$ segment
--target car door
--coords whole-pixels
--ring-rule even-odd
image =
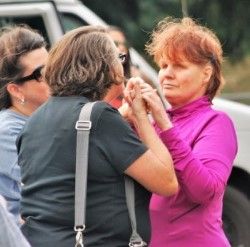
[[[64,31],[63,27],[61,23],[59,14],[53,1],[45,1],[41,2],[37,1],[31,1],[27,2],[23,1],[16,2],[8,1],[0,1],[0,27],[24,23],[37,30],[43,35],[50,46],[54,43],[63,35]]]

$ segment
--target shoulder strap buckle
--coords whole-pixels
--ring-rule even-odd
[[[92,126],[92,122],[91,121],[83,120],[78,120],[75,125],[75,129],[78,130],[82,131],[86,131],[90,130]]]

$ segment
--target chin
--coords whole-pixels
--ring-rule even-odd
[[[168,92],[164,91],[163,90],[163,95],[165,98],[166,99],[169,101],[174,98],[174,95]]]
[[[168,95],[165,94],[164,96],[168,103],[173,107],[175,105],[176,105],[175,97],[172,95],[166,94]]]

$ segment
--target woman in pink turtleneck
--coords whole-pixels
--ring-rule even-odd
[[[222,201],[225,189],[237,151],[237,143],[235,131],[232,121],[225,113],[212,109],[212,100],[222,85],[224,80],[221,71],[222,53],[221,44],[213,32],[208,29],[197,24],[191,18],[184,18],[180,20],[165,19],[153,33],[151,42],[146,48],[160,67],[159,80],[163,94],[172,107],[166,112],[159,97],[151,87],[136,78],[132,78],[127,85],[127,98],[132,108],[136,120],[135,124],[138,128],[138,134],[143,135],[141,128],[145,113],[149,110],[155,122],[155,128],[161,141],[165,144],[172,157],[179,182],[179,190],[176,195],[168,197],[153,194],[150,206],[152,229],[151,247],[230,247],[222,228]]]

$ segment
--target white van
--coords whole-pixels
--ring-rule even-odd
[[[232,246],[242,247],[246,247],[250,246],[250,188],[250,107],[239,103],[218,98],[214,100],[214,107],[226,112],[230,115],[234,122],[236,127],[239,145],[239,150],[229,182],[229,185],[225,194],[223,216],[224,228],[230,240]],[[52,1],[26,0],[0,0],[0,27],[11,24],[21,23],[25,23],[38,30],[45,36],[50,46],[56,41],[67,31],[80,26],[92,24],[95,25],[108,25],[94,13],[80,2],[76,0],[56,0]],[[150,80],[154,81],[157,88],[157,72],[131,47],[131,57],[133,62],[139,66],[142,71]]]

